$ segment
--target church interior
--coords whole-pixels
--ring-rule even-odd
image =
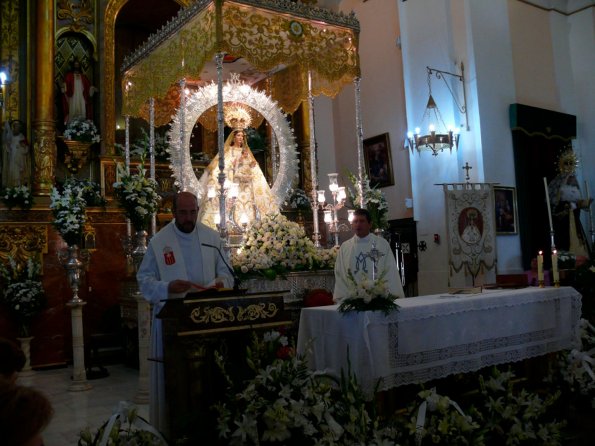
[[[322,314],[308,313],[308,299],[328,299],[334,285],[333,259],[342,243],[351,238],[352,211],[363,206],[372,213],[372,229],[390,243],[406,298],[461,295],[461,319],[425,320],[416,300],[402,306],[394,332],[423,340],[408,346],[397,346],[392,367],[403,375],[387,383],[376,402],[382,409],[407,406],[391,390],[414,394],[413,384],[453,378],[455,387],[465,381],[463,372],[479,370],[478,364],[457,365],[444,375],[424,368],[424,376],[394,362],[419,360],[412,350],[422,345],[426,355],[456,356],[456,347],[448,346],[453,325],[468,324],[464,331],[477,331],[481,341],[465,347],[472,356],[491,342],[490,359],[480,356],[483,366],[513,363],[529,383],[559,350],[575,348],[589,398],[595,398],[594,350],[595,344],[595,235],[592,198],[595,182],[595,96],[595,2],[591,0],[45,0],[1,0],[0,5],[1,202],[0,207],[0,337],[19,342],[28,359],[21,381],[48,391],[55,407],[44,445],[76,444],[79,429],[107,420],[120,399],[136,399],[141,415],[148,418],[150,307],[139,292],[135,275],[150,238],[170,221],[177,191],[191,191],[200,199],[199,220],[218,231],[230,251],[233,267],[251,292],[284,294],[286,315],[296,339],[303,327],[320,338],[330,335],[313,324]],[[269,254],[248,244],[254,230],[272,214],[279,214],[302,232],[319,268],[292,272],[289,256],[281,273],[262,267],[258,280],[246,273]],[[127,182],[139,176],[156,192],[154,207],[139,217],[127,203]],[[39,283],[39,294],[24,288],[28,314],[6,298],[16,276]],[[497,305],[473,303],[481,289],[503,294],[512,315]],[[594,427],[578,422],[580,432],[572,440],[540,444],[587,444]],[[337,361],[340,342],[334,341],[313,345]],[[352,370],[377,370],[373,347],[366,358]],[[502,351],[508,337],[523,338],[523,350]],[[441,342],[423,341],[430,332],[443,333]],[[341,332],[345,320],[340,318],[325,326]],[[579,419],[592,417],[594,409],[581,406]],[[590,344],[575,344],[590,326]],[[365,328],[384,325],[370,316]],[[552,292],[552,299],[523,292]],[[184,382],[194,376],[192,370],[178,376]],[[370,328],[366,342],[376,339],[377,332]],[[539,319],[526,316],[536,305]],[[330,367],[314,352],[311,360]],[[92,396],[102,393],[95,411]],[[269,284],[277,276],[281,289]]]

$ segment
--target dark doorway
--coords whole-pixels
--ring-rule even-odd
[[[531,259],[537,256],[538,251],[549,253],[551,244],[544,182],[544,176],[549,184],[557,174],[557,161],[560,154],[570,145],[571,139],[576,138],[576,116],[519,104],[512,104],[509,109],[514,151],[519,223],[519,230],[521,245],[523,268],[528,271],[531,266]],[[545,255],[544,259],[545,267],[549,268],[551,264],[550,255]]]

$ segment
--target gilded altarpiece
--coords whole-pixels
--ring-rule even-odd
[[[20,117],[19,102],[19,82],[15,81],[19,79],[20,75],[19,44],[19,37],[21,34],[21,23],[20,16],[23,14],[18,4],[23,3],[16,0],[2,0],[0,3],[0,71],[4,71],[7,76],[7,82],[2,88],[2,93],[3,111],[1,121],[2,125],[5,119],[16,119]]]

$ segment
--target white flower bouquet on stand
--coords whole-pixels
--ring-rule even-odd
[[[86,208],[87,204],[84,195],[84,190],[75,182],[68,182],[67,180],[61,190],[55,186],[52,190],[50,207],[54,216],[54,226],[68,246],[77,245],[81,243],[83,230],[86,220]]]
[[[41,268],[40,263],[29,257],[24,265],[19,265],[13,257],[8,257],[8,265],[0,264],[0,276],[3,288],[2,295],[2,301],[8,310],[16,319],[19,326],[19,337],[29,337],[30,327],[32,319],[42,311],[46,304],[45,292],[41,282]]]
[[[390,294],[388,285],[383,273],[375,280],[364,277],[356,279],[351,271],[352,270],[348,270],[348,277],[351,287],[351,293],[349,297],[342,300],[338,309],[341,312],[360,311],[381,311],[386,315],[392,311],[398,309],[398,305],[395,302],[396,296]]]
[[[130,220],[136,232],[147,230],[152,215],[157,211],[159,203],[160,197],[157,192],[157,181],[146,177],[146,169],[142,166],[142,157],[139,165],[137,174],[126,174],[121,167],[121,165],[118,165],[120,180],[113,185],[115,194],[120,204],[124,209],[126,215]]]

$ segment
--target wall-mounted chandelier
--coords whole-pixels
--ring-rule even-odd
[[[415,127],[415,133],[410,131],[407,135],[407,142],[412,153],[415,148],[420,154],[422,150],[430,150],[434,156],[448,148],[451,153],[453,148],[458,149],[459,131],[458,127],[451,125],[447,126],[444,122],[439,109],[433,97],[432,92],[431,79],[433,74],[438,79],[442,79],[447,87],[453,98],[459,111],[463,114],[465,114],[467,131],[469,128],[467,114],[465,85],[464,80],[464,67],[462,62],[460,75],[427,67],[427,78],[429,93],[428,101],[419,127]],[[452,90],[445,78],[445,74],[457,78],[463,85],[463,103],[460,104],[456,94]],[[428,134],[422,134],[421,126],[427,125]]]

